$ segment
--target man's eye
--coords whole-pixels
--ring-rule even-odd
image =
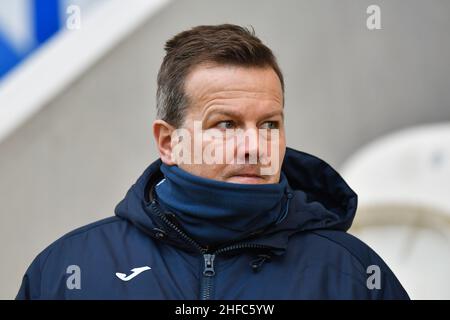
[[[216,124],[216,128],[217,127],[220,129],[230,129],[234,128],[234,124],[233,121],[229,120],[225,121],[221,121]]]
[[[266,121],[268,122],[264,122],[261,127],[263,128],[261,129],[276,129],[280,126],[279,125],[277,121]]]

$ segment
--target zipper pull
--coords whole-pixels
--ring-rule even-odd
[[[204,277],[205,276],[211,277],[215,275],[214,264],[215,255],[213,254],[204,254],[205,267],[203,273]]]
[[[271,256],[267,254],[259,254],[257,259],[253,260],[251,263],[252,268],[254,272],[259,272],[264,262],[266,261],[270,262],[271,258]]]

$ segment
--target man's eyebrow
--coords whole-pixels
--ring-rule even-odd
[[[220,114],[223,115],[233,117],[237,117],[242,115],[242,113],[240,112],[234,112],[226,110],[218,109],[213,109],[212,111],[206,112],[205,117],[206,118],[208,118],[214,115]]]
[[[284,119],[284,114],[283,110],[278,110],[271,112],[263,116],[262,118],[269,118],[274,116],[279,115]]]
[[[205,119],[207,119],[214,115],[216,115],[218,114],[233,117],[238,117],[242,115],[242,113],[240,112],[234,112],[226,110],[218,109],[219,110],[215,110],[208,112],[206,112],[205,117]],[[284,114],[283,110],[277,110],[272,112],[271,112],[262,116],[261,119],[264,119],[269,118],[274,116],[279,115],[284,119]]]

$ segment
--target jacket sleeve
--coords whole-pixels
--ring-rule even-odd
[[[365,278],[363,281],[369,293],[369,299],[384,300],[409,300],[410,298],[398,279],[390,268],[378,254],[364,243],[366,254],[359,256],[361,257],[365,255],[366,257],[360,260],[366,271]],[[379,274],[378,279],[379,284],[375,286],[371,280],[375,276],[375,272]]]
[[[372,297],[373,299],[392,300],[410,300],[410,298],[406,291],[403,287],[400,282],[394,274],[386,264],[381,260],[380,264],[382,263],[384,267],[382,279],[381,284],[381,288],[377,290],[378,289],[372,289],[373,292]]]
[[[354,299],[369,299],[406,300],[410,299],[407,293],[393,272],[380,256],[366,244],[350,234],[343,232],[328,230],[321,230],[315,232],[333,241],[346,248],[358,262],[359,269],[358,276],[359,289],[355,290]]]
[[[18,300],[30,300],[41,299],[41,286],[42,266],[48,253],[44,251],[35,258],[27,270],[23,277],[21,285],[18,293],[15,299]]]

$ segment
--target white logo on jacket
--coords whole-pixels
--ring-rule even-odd
[[[131,274],[127,276],[126,274],[117,272],[116,275],[120,280],[124,281],[128,281],[132,279],[138,275],[143,272],[152,269],[148,266],[142,266],[144,267],[135,268],[131,269],[132,273]]]

